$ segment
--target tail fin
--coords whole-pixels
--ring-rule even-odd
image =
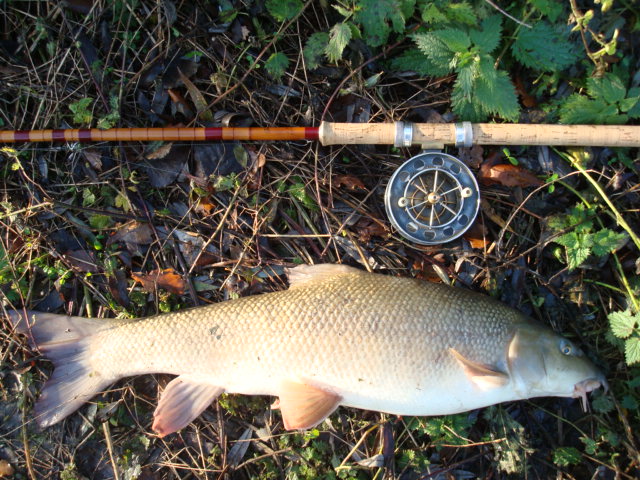
[[[26,319],[22,312],[9,311],[9,319],[17,331],[27,336],[32,347],[36,348],[54,364],[54,372],[45,385],[35,407],[35,413],[38,424],[43,428],[55,424],[73,412],[97,393],[117,379],[103,377],[99,371],[94,371],[91,362],[91,356],[94,352],[96,340],[95,334],[124,322],[119,320],[93,319],[28,311]]]

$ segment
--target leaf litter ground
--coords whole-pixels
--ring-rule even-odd
[[[391,274],[410,275],[432,281],[451,281],[488,293],[582,342],[608,373],[614,396],[596,396],[591,413],[582,413],[576,400],[546,399],[508,404],[450,417],[394,418],[376,413],[342,409],[314,431],[288,434],[267,398],[225,396],[185,430],[160,440],[149,429],[158,391],[170,378],[148,375],[120,382],[61,424],[40,432],[32,421],[31,406],[51,367],[38,360],[3,323],[0,356],[0,474],[15,468],[15,478],[432,478],[505,478],[510,475],[538,478],[633,478],[637,475],[638,371],[625,366],[619,343],[605,336],[608,326],[605,313],[623,305],[619,274],[634,275],[636,252],[622,241],[617,256],[585,254],[587,240],[605,229],[619,230],[581,176],[574,173],[555,150],[513,148],[514,166],[500,152],[481,148],[453,151],[481,175],[483,201],[480,218],[463,240],[439,247],[416,247],[391,231],[382,202],[385,181],[402,161],[418,151],[371,146],[322,148],[315,144],[290,142],[269,144],[20,146],[4,152],[1,162],[0,279],[4,304],[97,317],[150,315],[285,288],[284,267],[309,262],[342,262]],[[1,4],[7,34],[0,40],[0,94],[3,128],[45,128],[94,124],[132,126],[200,123],[226,126],[317,125],[326,108],[327,120],[353,122],[412,121],[451,121],[449,100],[454,78],[384,73],[384,64],[376,61],[354,71],[372,56],[364,44],[351,50],[349,61],[305,71],[302,39],[329,28],[323,9],[312,2],[294,22],[283,6],[283,23],[274,23],[256,3],[235,10],[200,1],[178,10],[172,2],[116,2],[107,9],[77,0],[64,7],[42,2]],[[622,211],[637,223],[636,165],[616,162],[616,152],[594,148],[586,164]],[[580,218],[557,229],[551,228],[576,208],[583,208]],[[615,317],[616,328],[629,330],[629,319]],[[273,54],[274,44],[288,55],[289,64]],[[582,268],[572,268],[582,254]]]

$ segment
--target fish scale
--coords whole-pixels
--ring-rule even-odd
[[[582,396],[606,382],[600,372],[567,340],[495,300],[466,290],[407,278],[370,274],[345,266],[323,265],[293,269],[288,290],[233,300],[136,321],[114,321],[31,313],[35,323],[30,330],[35,343],[56,367],[35,409],[41,424],[48,425],[62,419],[98,391],[122,377],[147,373],[167,373],[177,375],[161,396],[153,427],[161,436],[183,427],[199,414],[221,392],[278,396],[286,428],[306,428],[316,424],[340,405],[404,415],[428,415],[449,414],[506,401],[545,395]],[[27,331],[16,312],[10,318],[20,331]]]

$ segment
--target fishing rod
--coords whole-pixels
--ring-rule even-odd
[[[301,140],[318,141],[323,145],[356,144],[382,144],[408,147],[414,145],[436,146],[441,145],[471,146],[476,145],[522,145],[640,147],[640,126],[612,125],[497,124],[461,122],[453,124],[396,122],[392,123],[342,123],[322,122],[319,127],[181,127],[86,129],[14,130],[0,131],[0,143],[44,142],[167,141],[292,141]]]
[[[458,238],[471,226],[477,215],[480,203],[479,186],[468,166],[455,157],[436,150],[448,145],[459,147],[470,147],[474,145],[516,145],[640,147],[640,126],[608,125],[495,124],[463,122],[454,124],[397,122],[391,123],[342,123],[322,122],[319,127],[180,127],[88,129],[16,130],[0,131],[0,143],[48,142],[167,141],[318,141],[323,145],[370,144],[383,144],[401,147],[422,146],[424,151],[403,163],[390,177],[384,196],[385,209],[392,224],[399,233],[413,242],[424,245],[442,244]]]

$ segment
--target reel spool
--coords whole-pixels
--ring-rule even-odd
[[[387,186],[384,199],[387,214],[393,226],[407,239],[422,245],[432,245],[448,242],[461,236],[470,226],[477,216],[480,202],[479,188],[475,178],[467,166],[457,158],[441,152],[424,152],[403,163],[392,175]]]

